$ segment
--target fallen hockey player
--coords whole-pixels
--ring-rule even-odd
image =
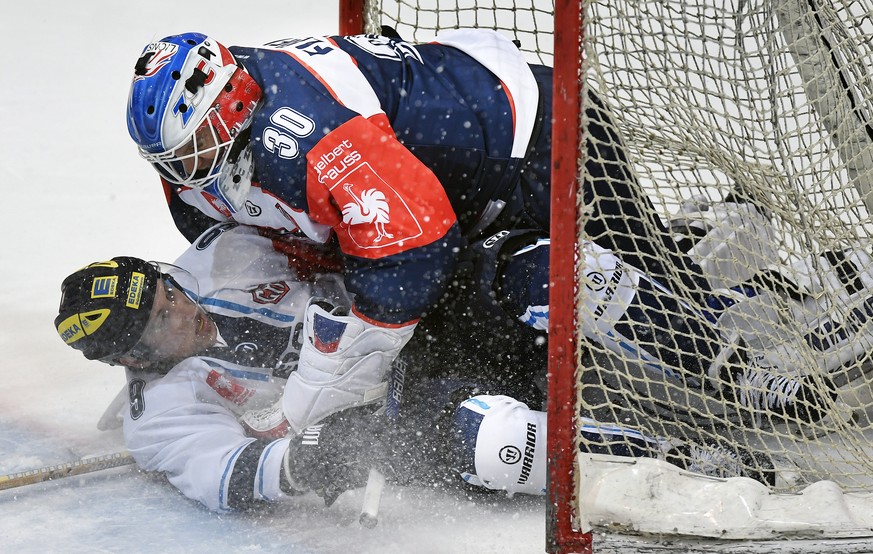
[[[422,315],[432,313],[475,252],[501,250],[492,259],[507,258],[508,278],[492,284],[501,291],[483,290],[483,301],[494,291],[505,305],[495,307],[544,330],[547,319],[551,129],[551,68],[527,64],[512,41],[490,30],[447,32],[429,44],[411,44],[395,36],[314,37],[280,40],[261,47],[226,46],[198,32],[171,36],[145,46],[136,63],[128,103],[128,128],[142,155],[159,172],[176,225],[190,241],[214,221],[231,221],[271,229],[283,248],[299,257],[338,263],[353,304],[341,317],[309,308],[348,334],[337,339],[362,349],[355,360],[323,355],[303,344],[302,370],[290,373],[281,414],[295,433],[339,410],[357,405],[384,383],[390,364],[413,335]],[[583,194],[592,211],[583,228],[592,241],[583,247],[587,265],[609,285],[591,294],[592,317],[581,328],[586,337],[612,352],[637,357],[651,375],[680,396],[661,399],[665,405],[681,403],[686,389],[735,400],[762,422],[771,417],[813,421],[822,418],[833,395],[827,383],[809,383],[807,368],[770,360],[718,330],[714,324],[724,306],[696,314],[685,302],[704,307],[715,296],[696,265],[678,248],[637,183],[604,99],[591,91],[586,105],[587,133]],[[353,370],[341,392],[320,389],[345,370]],[[629,309],[605,308],[606,301],[631,302]]]

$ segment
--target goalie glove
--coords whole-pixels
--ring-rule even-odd
[[[381,327],[367,322],[353,314],[345,315],[341,309],[313,299],[305,311],[304,338],[297,370],[289,376],[282,399],[283,410],[293,432],[298,433],[334,413],[349,408],[384,402],[387,390],[387,378],[392,362],[411,337],[416,324],[395,328]]]

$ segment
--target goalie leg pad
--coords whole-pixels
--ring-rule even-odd
[[[633,356],[648,372],[693,386],[699,385],[702,381],[709,363],[720,349],[719,336],[714,324],[704,313],[697,312],[670,290],[620,259],[611,251],[586,241],[581,247],[585,265],[581,269],[580,285],[584,287],[579,328],[583,335],[623,358]]]
[[[319,301],[311,301],[306,311],[304,327],[304,338],[297,370],[289,376],[283,395],[283,410],[292,430],[296,433],[343,409],[385,401],[387,388],[387,377],[391,364],[413,333],[415,324],[397,328],[378,327],[353,315],[340,315],[336,309],[326,310]]]
[[[704,199],[683,204],[679,214],[670,223],[671,230],[678,235],[691,235],[696,237],[688,242],[694,243],[687,254],[702,270],[712,289],[728,289],[741,285],[767,266],[774,260],[779,259],[779,253],[775,247],[774,228],[767,214],[750,201],[730,201],[711,203]]]

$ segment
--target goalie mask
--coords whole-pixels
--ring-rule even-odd
[[[204,189],[221,200],[236,212],[244,200],[249,187],[226,187],[234,181],[226,175],[228,160],[236,158],[245,146],[244,140],[234,147],[235,139],[248,128],[262,93],[260,87],[236,61],[228,49],[213,39],[198,33],[187,33],[168,37],[147,45],[136,63],[128,101],[127,116],[129,134],[138,145],[140,155],[150,162],[169,184]]]
[[[63,282],[59,314],[55,320],[56,329],[65,343],[81,351],[89,359],[97,359],[111,363],[134,348],[141,337],[149,321],[157,284],[162,275],[157,266],[141,259],[129,257],[117,257],[108,261],[93,263],[67,277]]]

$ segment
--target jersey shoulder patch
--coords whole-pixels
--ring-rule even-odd
[[[362,117],[356,117],[324,137],[308,155],[307,198],[310,212],[314,219],[333,225],[343,252],[360,257],[374,259],[399,253],[432,243],[444,236],[457,219],[444,189],[434,174],[397,141],[391,132]]]

